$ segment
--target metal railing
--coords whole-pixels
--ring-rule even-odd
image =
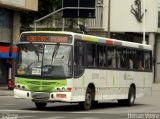
[[[76,9],[78,8],[76,7],[64,7],[66,8],[62,8],[51,13],[41,18],[34,21],[34,30],[35,30],[38,28],[36,27],[41,28],[62,28],[63,31],[64,29],[64,28],[68,27],[68,21],[63,18],[62,17],[62,11],[65,9]],[[82,7],[77,9],[95,9],[96,9],[95,16],[97,16],[93,19],[94,18],[88,19],[86,19],[84,25],[85,23],[86,27],[91,28],[103,28],[103,0],[97,0],[96,3],[96,8],[88,8],[84,7],[84,8]],[[97,2],[101,1],[102,3],[100,4]],[[74,27],[75,28],[77,28],[76,24]],[[50,20],[49,20],[46,18],[50,18]],[[42,21],[44,22],[41,22]]]

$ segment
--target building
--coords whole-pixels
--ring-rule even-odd
[[[155,54],[155,60],[156,58],[155,63],[155,81],[156,83],[160,83],[160,0],[158,0],[158,28],[156,36],[155,49],[156,49],[155,52],[156,56]]]
[[[20,14],[21,12],[32,11],[37,11],[38,9],[38,0],[0,0],[0,87],[8,85],[9,88],[13,88],[14,80],[14,60],[16,57],[17,48],[14,46],[12,45],[17,42],[20,34],[20,25],[21,27],[20,20]]]

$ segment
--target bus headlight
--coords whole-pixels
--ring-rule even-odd
[[[14,86],[16,87],[14,88],[21,90],[26,90],[27,89],[26,86],[18,84]]]

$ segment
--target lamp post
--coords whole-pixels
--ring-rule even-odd
[[[145,17],[146,15],[145,11],[146,13],[146,4],[145,6],[146,2],[147,1],[143,0],[143,10],[144,14],[143,27],[143,39],[142,44],[146,44],[145,34],[146,36],[145,31],[145,23],[146,25],[145,21],[146,22],[145,18],[147,17]]]
[[[111,0],[109,0],[108,3],[108,36],[107,34],[108,38],[110,38],[110,23],[111,11]]]

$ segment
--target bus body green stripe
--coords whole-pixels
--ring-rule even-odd
[[[40,79],[36,79],[24,78],[18,78],[20,77],[16,78],[16,82],[15,80],[16,85],[25,86],[26,90],[37,91],[41,91],[50,92],[54,90],[58,87],[67,86],[67,81],[66,79],[58,80],[52,80],[42,79],[44,80]]]

